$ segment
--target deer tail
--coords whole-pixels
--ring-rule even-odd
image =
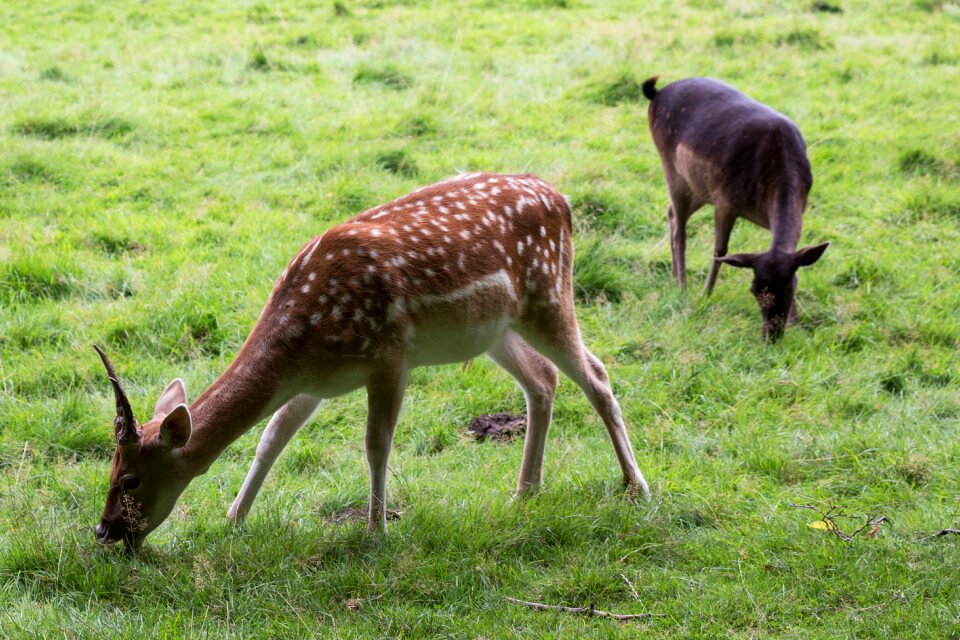
[[[659,76],[655,76],[646,80],[642,85],[642,90],[643,94],[647,99],[652,101],[655,97],[659,91],[654,87],[659,79]]]

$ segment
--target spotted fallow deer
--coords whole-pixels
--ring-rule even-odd
[[[252,466],[227,516],[237,522],[245,517],[272,464],[302,424],[310,417],[320,401],[365,386],[368,400],[365,442],[370,476],[369,529],[385,529],[387,460],[409,370],[418,366],[463,361],[485,353],[517,380],[527,399],[527,429],[517,490],[521,494],[539,486],[559,367],[583,390],[607,428],[626,483],[645,496],[649,495],[603,365],[583,346],[575,314],[572,275],[573,255],[570,208],[562,196],[541,179],[528,175],[466,174],[429,186],[360,214],[307,243],[290,262],[277,281],[256,324],[231,365],[202,395],[189,405],[183,383],[177,378],[162,392],[149,422],[139,427],[109,358],[98,348],[117,399],[116,445],[105,510],[96,531],[99,542],[123,540],[134,549],[168,516],[180,494],[195,476],[204,473],[225,448],[261,419],[273,414],[261,437]]]
[[[804,141],[796,125],[787,117],[718,80],[694,77],[671,83],[661,90],[656,89],[657,76],[642,83],[643,93],[651,102],[648,114],[650,130],[659,153],[670,199],[668,215],[670,225],[673,273],[682,288],[686,286],[685,250],[687,221],[691,215],[706,204],[715,205],[715,237],[714,258],[707,279],[705,293],[712,293],[721,263],[753,269],[754,277],[751,289],[761,309],[764,338],[773,341],[781,338],[788,320],[795,320],[796,270],[813,264],[822,256],[829,242],[796,250],[801,233],[802,219],[813,179]],[[772,231],[772,242],[767,252],[727,255],[728,243],[735,222],[740,216]]]

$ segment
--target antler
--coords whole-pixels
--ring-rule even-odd
[[[110,360],[101,348],[94,344],[93,346],[99,355],[106,369],[115,394],[117,411],[117,415],[114,421],[116,439],[119,445],[130,445],[139,443],[140,435],[137,422],[128,399],[121,385]]]

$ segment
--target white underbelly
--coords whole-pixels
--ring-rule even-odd
[[[483,354],[505,333],[509,322],[507,318],[501,318],[477,324],[468,327],[449,325],[436,321],[420,324],[414,329],[408,339],[409,349],[408,361],[410,367],[461,362]]]
[[[321,379],[315,380],[305,386],[300,392],[319,398],[331,398],[339,396],[365,386],[369,379],[371,372],[371,366],[367,363],[358,361],[356,365],[341,366]]]

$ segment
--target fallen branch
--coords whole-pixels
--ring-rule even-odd
[[[948,535],[960,535],[960,529],[947,528],[929,536],[922,538],[922,540],[928,540],[930,539],[944,537]]]
[[[845,513],[846,506],[831,506],[825,511],[811,504],[801,505],[792,503],[787,506],[794,508],[812,510],[819,514],[822,522],[826,523],[826,529],[844,541],[850,541],[859,534],[870,528],[867,537],[875,536],[881,525],[890,521],[886,516],[875,517],[868,514],[864,516],[866,520],[864,524],[849,534],[845,533],[836,522],[836,518],[858,518],[858,516]]]
[[[546,611],[557,611],[561,612],[585,615],[592,617],[601,617],[610,618],[619,621],[625,621],[647,619],[655,617],[661,617],[665,614],[648,613],[630,614],[618,614],[595,609],[592,605],[589,608],[585,607],[568,607],[525,601],[506,596],[503,596],[506,601],[532,609]]]

